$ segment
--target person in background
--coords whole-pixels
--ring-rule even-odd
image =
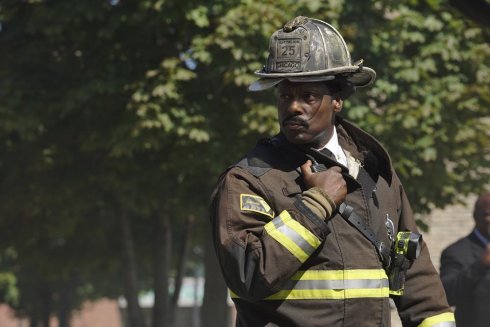
[[[375,71],[364,66],[362,60],[352,63],[347,46],[339,32],[329,24],[320,20],[299,16],[271,35],[268,61],[263,69],[256,73],[260,79],[249,86],[249,91],[260,91],[275,87],[280,134],[260,141],[256,147],[223,173],[213,193],[210,213],[215,248],[224,277],[237,310],[236,325],[240,327],[279,326],[365,327],[390,326],[390,312],[389,297],[393,297],[404,326],[437,327],[455,327],[453,313],[448,305],[440,279],[430,260],[428,251],[418,232],[409,202],[388,154],[376,139],[340,116],[344,102],[357,88],[370,85],[375,79]]]
[[[469,235],[453,243],[442,252],[440,274],[447,296],[450,305],[455,306],[455,316],[458,327],[490,327],[490,193],[486,193],[479,196],[475,204],[473,215],[475,222],[475,228]]]

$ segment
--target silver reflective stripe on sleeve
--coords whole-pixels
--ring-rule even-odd
[[[264,226],[265,230],[270,236],[284,247],[301,262],[305,262],[322,242],[311,232],[297,221],[292,218],[289,213],[285,210],[278,216]]]
[[[276,230],[280,231],[280,232],[291,240],[303,250],[306,254],[311,255],[315,250],[315,248],[310,245],[300,234],[293,229],[287,225],[286,225],[282,219],[283,218],[279,216],[280,219],[274,219],[272,222],[276,228]]]

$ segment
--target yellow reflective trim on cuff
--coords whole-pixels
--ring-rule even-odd
[[[312,233],[298,222],[292,218],[288,212],[285,209],[280,215],[264,226],[265,229],[269,235],[283,246],[297,258],[301,263],[305,262],[314,251],[322,242]]]
[[[293,219],[287,211],[283,211],[280,215],[281,218],[285,224],[295,231],[306,241],[314,248],[316,249],[321,243],[321,241],[312,233],[297,221]]]
[[[441,323],[448,322],[455,322],[454,314],[451,312],[446,312],[448,313],[444,313],[434,316],[424,319],[423,322],[417,327],[427,327],[436,326]]]
[[[228,288],[229,293],[231,298],[239,298],[239,296],[230,289]]]
[[[284,247],[291,253],[302,263],[308,259],[309,255],[302,250],[299,246],[279,231],[276,228],[273,222],[269,222],[264,227],[268,234],[279,243]]]

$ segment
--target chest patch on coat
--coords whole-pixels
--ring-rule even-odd
[[[259,196],[248,194],[240,194],[240,207],[241,211],[250,211],[259,213],[274,218],[274,212],[271,208],[263,198]]]

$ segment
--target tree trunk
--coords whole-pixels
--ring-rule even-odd
[[[70,277],[69,279],[61,282],[59,292],[58,315],[58,319],[59,323],[58,327],[69,327],[70,325],[71,311],[73,307],[73,295],[76,288],[76,282],[74,277]]]
[[[38,320],[37,315],[31,315],[29,318],[29,327],[38,327]]]
[[[171,226],[167,208],[163,208],[156,220],[155,237],[155,252],[154,275],[154,296],[153,319],[152,323],[153,327],[157,327],[168,326],[170,319],[168,310],[169,306],[169,296],[168,292],[169,286],[169,273],[171,265],[172,237]]]
[[[174,291],[172,295],[171,305],[170,310],[170,326],[173,326],[175,319],[178,302],[179,297],[183,279],[185,272],[185,265],[187,261],[190,245],[190,236],[193,229],[195,218],[193,215],[189,215],[186,220],[184,227],[182,238],[182,245],[180,248],[177,259],[178,260],[177,267],[177,271],[176,275],[174,279]]]
[[[41,310],[41,323],[43,327],[49,327],[51,313],[52,307],[52,295],[51,291],[49,287],[45,285],[42,289],[40,294],[42,303]]]
[[[123,253],[122,254],[122,259],[123,267],[122,271],[124,283],[125,295],[127,306],[127,310],[129,321],[129,326],[134,327],[144,327],[145,323],[143,313],[139,305],[138,298],[138,282],[136,268],[136,260],[134,251],[134,247],[131,230],[129,219],[127,211],[123,208],[120,213],[120,217],[121,237]]]
[[[230,310],[227,303],[228,294],[217,259],[215,255],[211,237],[210,224],[205,224],[204,251],[205,280],[203,304],[201,308],[201,327],[226,327],[230,326],[229,319]]]

